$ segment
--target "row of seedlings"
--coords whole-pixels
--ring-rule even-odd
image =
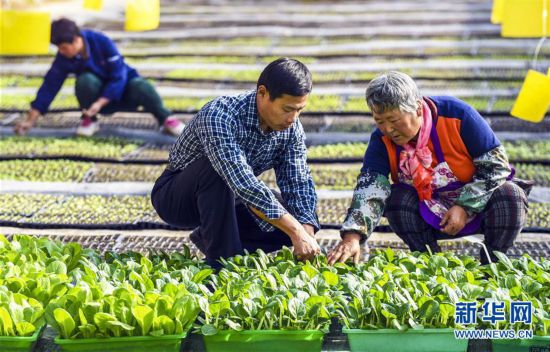
[[[0,194],[0,222],[6,226],[12,226],[38,228],[42,227],[55,228],[64,227],[83,228],[137,229],[152,228],[173,229],[160,219],[151,204],[149,196],[135,195],[124,195],[104,196],[98,195],[72,196],[51,196],[36,194],[19,194]],[[351,202],[351,198],[322,198],[318,200],[317,211],[320,223],[330,227],[338,227],[344,220]],[[548,214],[550,203],[531,203],[524,228],[529,229],[548,229],[550,224]],[[38,202],[45,197],[54,197],[52,201],[44,204]],[[383,226],[388,224],[384,221],[380,224]],[[19,202],[14,207],[12,202]],[[35,211],[28,211],[32,206]]]
[[[136,350],[178,351],[182,340],[190,329],[202,335],[208,352],[245,350],[300,351],[320,351],[323,339],[332,321],[339,321],[349,340],[351,351],[398,351],[405,345],[411,351],[466,351],[468,339],[455,339],[454,330],[490,328],[533,331],[534,337],[527,340],[493,340],[493,351],[518,351],[522,348],[543,348],[550,343],[550,260],[543,258],[538,260],[526,255],[514,260],[498,253],[499,261],[483,267],[471,256],[457,256],[449,252],[435,254],[394,252],[390,249],[375,251],[366,263],[355,265],[339,263],[331,267],[324,256],[315,257],[312,261],[297,262],[288,247],[271,256],[259,251],[222,260],[222,269],[216,273],[194,258],[179,254],[149,256],[136,253],[119,254],[109,252],[104,256],[75,244],[62,245],[44,238],[39,239],[16,235],[11,242],[0,236],[0,311],[2,344],[16,351],[28,351],[47,322],[59,336],[55,340],[63,352],[94,348],[111,351]],[[483,307],[491,303],[505,304],[507,322],[488,322]],[[510,323],[510,305],[514,302],[528,303],[532,307],[531,317]],[[457,311],[462,303],[472,304],[474,318],[464,322]]]

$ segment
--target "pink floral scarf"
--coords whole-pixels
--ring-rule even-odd
[[[432,162],[432,152],[428,149],[428,144],[432,127],[432,118],[431,111],[427,103],[423,101],[422,110],[423,119],[421,125],[418,138],[416,144],[409,142],[403,147],[404,149],[400,154],[399,166],[405,176],[412,177],[414,186],[419,196],[420,201],[431,200],[432,196],[432,189],[431,184],[434,172],[431,166]]]

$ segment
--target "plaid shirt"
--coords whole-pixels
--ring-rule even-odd
[[[169,158],[170,167],[175,170],[182,170],[194,161],[204,156],[208,157],[213,167],[235,194],[246,204],[259,210],[270,219],[277,219],[289,212],[302,224],[312,224],[317,230],[319,226],[316,211],[317,199],[311,174],[306,162],[305,134],[302,125],[298,120],[289,128],[283,131],[263,132],[260,128],[260,123],[256,105],[256,90],[236,96],[226,96],[220,97],[206,104],[189,123],[170,151]],[[269,188],[256,177],[270,168],[275,168],[277,182],[287,209],[281,205]],[[257,224],[265,231],[273,231],[273,226],[256,217]]]

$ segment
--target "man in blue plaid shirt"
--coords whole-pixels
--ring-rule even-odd
[[[236,96],[225,96],[215,99],[204,106],[190,122],[170,151],[169,165],[156,182],[152,192],[152,203],[161,218],[169,224],[179,227],[196,227],[190,238],[205,255],[208,263],[219,268],[218,258],[231,256],[242,253],[244,248],[250,251],[260,248],[267,252],[279,249],[284,245],[293,246],[295,255],[300,259],[310,259],[321,250],[313,236],[319,227],[316,211],[316,195],[312,178],[306,162],[305,134],[298,117],[306,105],[312,86],[311,74],[305,65],[294,59],[282,58],[269,64],[260,75],[256,90]],[[274,167],[282,199],[272,192],[257,176]]]

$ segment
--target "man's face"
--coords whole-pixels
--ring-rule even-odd
[[[293,96],[285,94],[272,101],[270,99],[269,92],[262,85],[258,87],[257,98],[258,110],[260,117],[260,125],[262,129],[268,128],[274,131],[281,131],[290,127],[298,118],[300,113],[305,107],[307,103],[308,95],[302,96]]]
[[[78,36],[76,36],[73,41],[72,43],[62,43],[58,46],[58,50],[61,55],[67,58],[71,59],[78,55],[79,53],[82,49],[82,38]]]

